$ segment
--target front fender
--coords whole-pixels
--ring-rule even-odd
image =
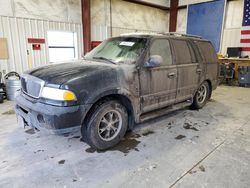
[[[110,88],[108,89],[107,89],[103,91],[98,91],[94,93],[84,100],[84,103],[87,104],[93,104],[95,103],[102,98],[105,97],[112,95],[116,95],[117,94],[122,95],[128,98],[129,100],[131,96],[131,94],[127,89],[121,88]]]

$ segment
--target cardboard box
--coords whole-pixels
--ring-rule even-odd
[[[8,49],[7,44],[7,38],[0,38],[0,59],[9,59]]]

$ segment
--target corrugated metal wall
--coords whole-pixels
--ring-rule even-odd
[[[8,44],[9,56],[9,60],[0,60],[0,70],[5,70],[6,72],[13,71],[20,73],[31,68],[37,67],[45,64],[49,62],[48,46],[47,45],[47,31],[53,30],[60,31],[67,31],[76,32],[78,41],[78,55],[80,59],[83,51],[82,26],[81,24],[70,23],[66,22],[59,22],[43,20],[32,19],[11,17],[4,16],[0,16],[0,37],[7,38]],[[41,44],[41,51],[32,51],[32,44],[28,44],[27,38],[45,38],[45,44]],[[33,66],[29,68],[28,61],[30,61]],[[30,55],[27,54],[27,50],[28,51]]]
[[[106,26],[102,26],[94,25],[91,29],[91,39],[94,41],[102,41],[110,37],[111,37],[111,27]],[[138,32],[146,33],[150,33],[165,32],[163,31],[148,30],[138,29],[133,29],[118,27],[112,27],[112,37],[118,36],[125,33],[133,33]]]
[[[228,46],[229,47],[240,47],[240,33],[242,26],[243,13],[243,9],[244,1],[242,0],[236,0],[234,1],[228,1],[227,3],[225,19],[224,30],[222,41],[222,46],[221,50],[222,54],[226,54]]]

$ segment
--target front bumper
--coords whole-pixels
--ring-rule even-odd
[[[40,130],[46,130],[58,134],[62,134],[76,131],[80,130],[80,127],[86,114],[86,110],[85,105],[74,106],[66,107],[62,107],[50,105],[32,101],[25,98],[21,92],[16,98],[16,113],[19,118],[23,119],[24,124],[29,126],[33,128],[36,128]]]

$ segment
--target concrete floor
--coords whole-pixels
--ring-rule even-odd
[[[85,142],[80,142],[80,133],[62,136],[51,135],[40,132],[34,132],[17,126],[15,115],[10,111],[13,107],[13,103],[9,102],[0,105],[0,187],[101,187],[191,187],[236,187],[250,187],[250,89],[244,88],[220,86],[214,93],[211,101],[200,111],[182,110],[137,126],[135,130],[127,135],[120,145],[111,150],[101,153],[91,150]]]

